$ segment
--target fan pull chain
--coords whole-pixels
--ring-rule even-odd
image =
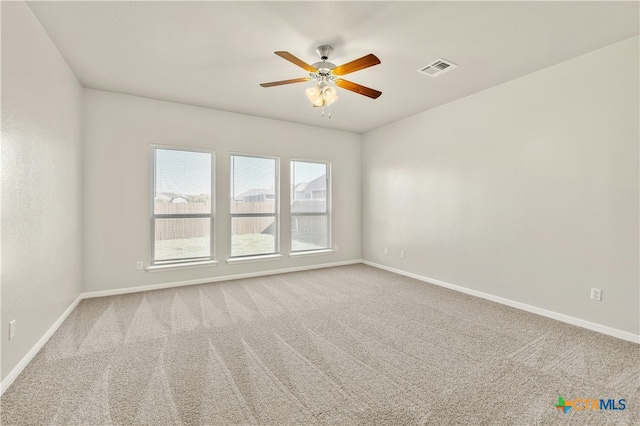
[[[331,111],[330,106],[331,105],[327,106],[328,114],[328,118],[331,118]],[[321,114],[323,118],[325,115],[325,107],[323,104],[322,111],[322,113]]]

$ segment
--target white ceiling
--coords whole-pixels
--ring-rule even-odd
[[[639,2],[299,2],[30,2],[31,9],[85,87],[124,93],[276,119],[361,133],[639,34]],[[381,59],[382,64],[347,75],[348,80],[382,91],[377,101],[338,88],[340,98],[332,108],[333,118],[321,117],[319,110],[312,108],[303,91],[311,82],[268,88],[261,88],[258,83],[304,77],[305,71],[275,55],[273,51],[284,50],[311,64],[319,59],[314,49],[321,44],[329,44],[336,48],[329,61],[339,65],[372,52]],[[440,57],[460,66],[436,79],[416,72]],[[614,72],[616,64],[603,64]]]

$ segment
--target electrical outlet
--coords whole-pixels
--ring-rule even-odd
[[[387,255],[388,253],[388,248],[386,247],[384,247],[384,254]]]
[[[138,270],[142,270],[143,268],[143,262],[141,261],[137,261],[136,265],[136,269]]]
[[[15,337],[16,331],[16,320],[11,320],[13,321],[9,322],[9,334],[8,339],[10,340]]]
[[[591,288],[591,299],[599,301],[603,300],[602,299],[602,290],[597,288]]]
[[[400,257],[403,258],[405,258],[405,252],[403,249],[400,253]]]
[[[335,251],[339,251],[339,245],[335,245],[334,248]]]

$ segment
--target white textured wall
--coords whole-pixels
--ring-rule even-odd
[[[361,254],[360,198],[361,190],[361,135],[324,129],[138,97],[85,89],[84,135],[86,144],[84,157],[85,177],[85,288],[87,292],[184,281],[359,259]],[[136,260],[143,260],[146,267],[150,259],[150,144],[158,144],[213,149],[216,153],[217,220],[215,229],[217,266],[153,273],[135,270]],[[285,256],[279,260],[229,265],[225,262],[229,254],[229,152],[236,152],[279,156],[281,161],[281,250]],[[339,251],[332,254],[292,259],[288,257],[290,247],[289,194],[289,159],[293,157],[331,161],[333,177],[333,244],[339,244]]]
[[[463,99],[366,133],[363,139],[363,259],[637,334],[639,330],[639,100],[639,46],[637,37],[604,48]],[[602,303],[589,300],[590,286],[603,289]],[[439,78],[456,78],[455,71]],[[399,250],[406,250],[406,258],[400,259]]]
[[[81,291],[82,224],[81,139],[82,87],[25,3],[21,2],[2,2],[1,38],[2,64],[2,210],[1,337],[1,375],[3,380],[17,364],[71,304]],[[8,342],[8,322],[16,319],[17,336]]]

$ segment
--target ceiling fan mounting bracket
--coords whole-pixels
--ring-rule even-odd
[[[329,58],[330,54],[333,52],[333,48],[331,46],[327,45],[322,45],[317,47],[316,51],[322,60],[325,61]]]

